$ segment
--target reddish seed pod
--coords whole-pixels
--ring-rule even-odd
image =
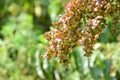
[[[80,46],[84,46],[83,50],[84,50],[85,53],[84,54],[85,56],[89,56],[92,54],[93,48],[93,47],[97,41],[97,40],[102,32],[106,24],[105,18],[109,15],[109,16],[113,16],[113,14],[118,14],[120,13],[116,10],[120,9],[118,8],[120,5],[120,4],[117,3],[119,2],[115,2],[110,0],[71,0],[70,2],[66,4],[65,13],[62,15],[58,21],[59,22],[53,22],[52,24],[57,27],[51,31],[48,32],[44,34],[45,38],[49,41],[49,45],[47,47],[47,53],[42,57],[48,57],[49,59],[52,57],[56,57],[60,58],[60,62],[67,66],[70,62],[69,58],[68,57],[69,53],[73,51],[71,50],[75,47]],[[112,22],[117,23],[118,20],[119,22],[119,18],[115,18],[116,20]],[[84,25],[84,28],[82,28],[80,27]],[[83,19],[85,19],[85,22],[83,22]],[[118,17],[120,17],[119,15]]]

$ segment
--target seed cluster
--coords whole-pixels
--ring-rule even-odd
[[[111,11],[111,4],[114,2],[111,0],[70,0],[72,1],[66,4],[65,12],[60,18],[58,22],[53,22],[53,25],[57,27],[56,28],[44,34],[45,38],[49,41],[49,45],[46,47],[47,51],[46,54],[43,55],[43,58],[46,57],[49,59],[52,57],[56,57],[60,58],[60,62],[66,65],[67,66],[70,62],[69,58],[68,57],[69,53],[71,52],[74,47],[80,46],[84,46],[85,56],[90,56],[92,52],[94,44],[96,43],[99,36],[102,32],[106,24],[106,20],[105,19],[107,15],[113,16],[110,14],[115,12],[113,12],[114,10],[112,9]],[[81,27],[84,23],[85,27],[83,28]],[[117,1],[116,2],[117,4]]]
[[[109,10],[109,5],[107,4],[110,4],[106,1],[100,0],[93,0],[86,5],[88,5],[87,9],[87,13],[86,17],[87,19],[87,23],[83,31],[82,32],[82,38],[78,41],[80,41],[80,44],[84,45],[84,49],[83,49],[85,52],[85,56],[90,56],[92,52],[94,44],[96,43],[98,38],[99,38],[99,36],[102,32],[106,22],[105,23],[105,19],[104,16],[105,18],[105,13],[107,13],[108,8]]]

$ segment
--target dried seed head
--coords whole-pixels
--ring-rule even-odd
[[[60,18],[58,22],[53,22],[52,24],[57,27],[51,31],[45,33],[45,37],[49,42],[49,44],[47,48],[47,53],[42,57],[49,57],[47,58],[56,57],[60,58],[60,62],[68,66],[68,65],[70,62],[69,58],[68,57],[69,53],[71,52],[74,47],[79,46],[84,46],[83,50],[85,51],[85,56],[90,56],[92,53],[93,47],[99,37],[99,36],[102,32],[104,28],[104,24],[105,26],[106,24],[105,18],[109,15],[110,16],[112,16],[112,14],[120,14],[120,11],[117,10],[120,8],[120,4],[116,1],[115,3],[110,0],[70,0],[72,1],[66,4],[65,12]],[[116,18],[115,21],[112,21],[115,23],[120,20],[120,18]],[[83,21],[83,18],[85,18],[87,22],[85,25]],[[85,26],[84,29],[83,29],[80,27],[84,24]],[[119,17],[120,17],[120,15],[116,15]]]

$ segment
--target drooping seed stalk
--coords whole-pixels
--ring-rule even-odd
[[[65,12],[60,18],[58,22],[53,22],[53,25],[57,27],[56,28],[50,31],[45,33],[45,38],[49,41],[49,45],[46,48],[47,51],[46,54],[43,55],[43,57],[47,57],[49,59],[52,57],[56,57],[60,58],[60,62],[66,65],[67,66],[70,62],[69,58],[68,57],[69,53],[71,53],[72,49],[75,47],[80,46],[84,46],[83,50],[84,50],[85,53],[83,54],[86,56],[90,56],[92,53],[94,44],[98,41],[97,40],[102,32],[105,26],[106,25],[107,25],[106,21],[106,17],[113,16],[113,14],[119,14],[120,14],[119,7],[120,9],[120,6],[119,1],[115,0],[114,1],[110,0],[70,0],[72,1],[66,4]],[[116,18],[118,19],[114,21],[119,21],[120,19],[120,18]],[[84,25],[84,28],[82,28],[82,25]],[[85,19],[85,23],[84,21]],[[118,16],[120,17],[119,15]]]

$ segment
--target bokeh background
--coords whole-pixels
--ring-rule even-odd
[[[45,47],[48,43],[44,37],[43,35],[45,32],[50,30],[54,28],[51,23],[53,21],[57,21],[62,13],[64,12],[65,2],[70,0],[0,0],[0,80],[120,80],[120,32],[119,27],[120,29],[120,23],[115,27],[112,26],[112,17],[108,18],[108,24],[106,28],[104,30],[98,41],[99,42],[95,44],[95,49],[92,56],[91,57],[87,57],[83,56],[84,54],[82,47],[78,47],[72,50],[74,51],[69,56],[71,60],[71,61],[69,69],[68,69],[64,66],[59,63],[58,59],[52,59],[48,61],[47,59],[42,59],[40,56],[46,52]]]

